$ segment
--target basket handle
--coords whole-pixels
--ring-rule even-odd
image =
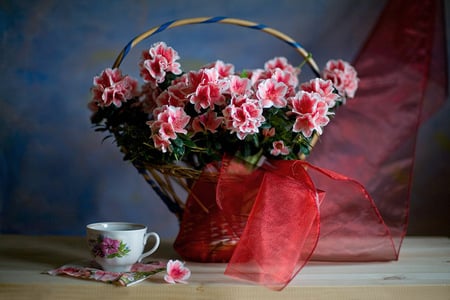
[[[188,18],[171,21],[152,28],[140,34],[130,41],[121,51],[113,64],[112,68],[116,68],[120,66],[121,63],[130,50],[143,40],[164,30],[181,26],[192,24],[204,24],[215,23],[230,24],[263,31],[285,42],[292,47],[303,57],[317,77],[320,77],[320,72],[316,63],[305,49],[293,39],[285,34],[277,30],[264,25],[241,19],[222,17],[198,17],[196,18]]]

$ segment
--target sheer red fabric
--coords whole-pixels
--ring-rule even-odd
[[[308,161],[266,161],[261,167],[254,170],[234,159],[223,159],[218,181],[214,182],[203,177],[195,184],[188,199],[186,211],[174,246],[184,258],[203,261],[229,261],[225,274],[258,283],[277,290],[283,289],[310,259],[330,261],[384,261],[397,259],[407,226],[409,193],[414,159],[415,141],[420,123],[443,103],[446,97],[447,75],[441,64],[446,62],[441,1],[425,0],[391,0],[384,10],[376,27],[354,64],[361,80],[357,96],[337,111],[337,117],[327,128],[325,135],[316,146]],[[217,230],[211,234],[216,238],[220,231],[227,236],[220,241],[204,240],[203,226]],[[201,194],[206,210],[197,200]]]
[[[372,199],[361,184],[343,175],[319,168],[303,161],[269,161],[253,172],[243,172],[240,162],[233,160],[224,160],[217,187],[217,201],[225,215],[248,215],[247,223],[228,265],[225,274],[242,279],[260,283],[276,290],[284,288],[314,254],[315,259],[356,261],[390,260],[396,259],[397,255],[390,233]],[[316,256],[315,251],[318,241],[326,243],[326,250]],[[250,210],[242,210],[242,203],[246,203]],[[241,183],[252,182],[251,186]],[[252,197],[247,197],[250,189]]]
[[[416,0],[412,1],[390,0],[385,8],[372,34],[354,63],[361,79],[357,95],[338,110],[335,118],[326,129],[325,133],[308,160],[312,164],[339,172],[360,182],[373,198],[382,217],[390,230],[397,254],[407,229],[408,210],[416,141],[419,125],[443,104],[447,96],[447,75],[443,12],[443,2],[436,0]],[[333,237],[322,235],[313,257],[323,259],[329,255],[329,246],[341,242]],[[329,216],[322,215],[323,222]]]

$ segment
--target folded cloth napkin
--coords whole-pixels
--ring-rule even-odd
[[[95,262],[88,261],[86,262],[82,262],[64,265],[58,268],[47,271],[46,273],[54,276],[59,275],[64,275],[77,278],[99,281],[107,283],[111,283],[120,286],[130,286],[138,283],[153,275],[166,270],[166,262],[155,261],[144,263],[137,263],[133,265],[130,272],[108,272],[101,269]]]

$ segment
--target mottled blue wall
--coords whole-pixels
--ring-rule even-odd
[[[119,51],[133,36],[151,27],[173,19],[197,16],[225,15],[261,22],[281,30],[296,39],[312,52],[320,66],[330,58],[343,58],[351,61],[370,31],[385,1],[374,0],[306,1],[289,0],[159,1],[118,0],[90,1],[85,0],[75,1],[43,0],[37,1],[1,0],[0,8],[0,233],[59,234],[84,234],[84,224],[99,220],[126,220],[145,223],[165,237],[175,237],[178,227],[175,217],[171,215],[144,181],[128,163],[122,162],[118,149],[110,143],[101,144],[101,136],[92,130],[86,105],[93,76],[112,64]],[[183,27],[164,32],[148,41],[145,47],[161,38],[178,50],[186,64],[190,65],[221,59],[235,63],[238,68],[254,68],[276,55],[283,55],[294,61],[298,57],[288,46],[262,33],[243,28],[217,24]],[[446,106],[422,128],[412,200],[410,231],[418,233],[441,234],[449,231],[438,230],[439,226],[448,225],[449,209],[449,156],[450,152],[449,113],[448,100]],[[123,67],[126,73],[137,76],[135,67],[140,50],[136,50],[126,60]],[[427,194],[430,183],[440,182],[440,186],[434,185],[431,195]]]

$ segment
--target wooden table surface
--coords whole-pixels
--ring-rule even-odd
[[[223,275],[225,264],[207,264],[186,262],[192,273],[188,284],[169,285],[164,282],[162,272],[132,287],[119,287],[109,284],[60,276],[52,276],[41,273],[68,263],[84,260],[89,258],[84,237],[44,236],[0,235],[0,299],[10,300],[19,299],[109,299],[253,299],[378,299],[409,299],[431,300],[438,299],[450,299],[450,238],[422,237],[407,237],[403,244],[399,261],[376,263],[336,263],[310,262],[282,292],[276,292],[263,287],[239,281]],[[164,242],[160,248],[152,257],[156,259],[178,258],[169,242]]]

